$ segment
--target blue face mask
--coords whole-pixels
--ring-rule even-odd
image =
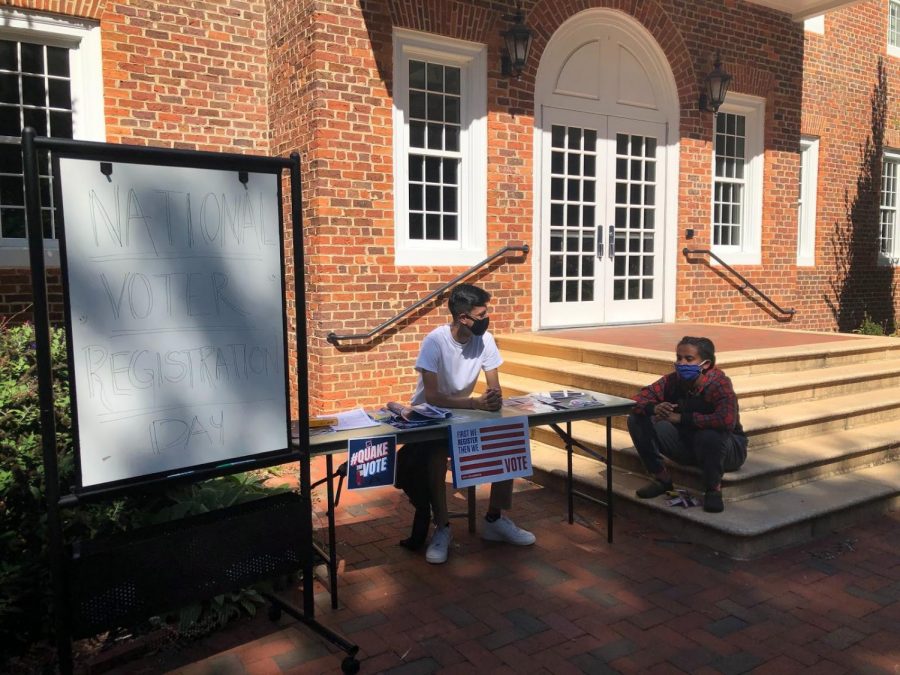
[[[702,371],[702,364],[679,364],[681,363],[675,365],[675,369],[680,379],[688,382],[692,382],[698,378]]]

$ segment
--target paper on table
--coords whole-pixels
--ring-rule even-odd
[[[336,431],[379,426],[379,422],[372,420],[361,407],[352,410],[338,413],[329,416],[336,417],[339,422],[331,427]]]

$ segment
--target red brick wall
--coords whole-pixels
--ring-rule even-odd
[[[325,342],[328,332],[365,332],[463,271],[459,268],[394,267],[391,130],[392,26],[398,26],[488,44],[488,252],[511,242],[533,242],[533,86],[540,54],[558,26],[578,11],[593,6],[608,6],[636,16],[658,40],[672,66],[682,107],[679,249],[687,227],[698,232],[691,244],[702,247],[709,242],[712,115],[696,112],[698,86],[717,49],[735,76],[734,90],[767,97],[765,237],[764,264],[744,271],[766,291],[782,300],[785,280],[793,287],[795,231],[790,228],[798,166],[802,29],[781,14],[743,3],[546,0],[524,3],[527,21],[536,33],[530,64],[519,80],[499,74],[501,37],[509,2],[382,0],[338,0],[327,3],[275,3],[270,29],[273,46],[271,103],[276,151],[297,148],[303,150],[310,309],[310,378],[313,408],[320,410],[342,409],[355,404],[374,405],[391,398],[407,399],[415,383],[412,365],[423,335],[448,319],[442,302],[420,311],[415,318],[371,343],[350,343],[338,349]],[[678,261],[678,319],[770,324],[774,320],[708,269]],[[532,319],[532,270],[530,258],[498,265],[475,280],[494,294],[493,331],[530,330]],[[290,45],[290,32],[304,36],[304,45]]]
[[[100,22],[102,38],[106,134],[109,142],[267,155],[270,146],[267,95],[267,48],[265,0],[210,0],[206,2],[185,2],[176,0],[66,1],[13,0],[4,4],[21,8],[92,19]],[[17,315],[17,320],[30,319],[29,312],[18,313],[30,305],[30,276],[26,270],[4,270],[0,275],[0,316]],[[51,302],[53,320],[62,320],[58,272],[48,280],[58,302]]]
[[[865,313],[892,329],[899,304],[893,292],[894,269],[877,265],[880,173],[880,152],[883,147],[900,149],[897,117],[900,107],[896,86],[900,72],[900,59],[887,55],[888,0],[859,3],[825,16],[825,35],[807,33],[805,43],[802,133],[820,137],[818,174],[816,267],[797,270],[798,322],[802,327],[852,329],[858,327]],[[881,108],[885,117],[883,124],[872,119],[880,87],[886,92]],[[879,62],[883,62],[883,83],[879,88]]]
[[[573,14],[590,7],[610,7],[636,17],[658,41],[673,70],[681,106],[679,217],[677,246],[707,247],[711,237],[710,215],[712,115],[697,112],[698,87],[717,50],[734,78],[732,91],[765,97],[766,111],[762,264],[739,269],[777,302],[799,309],[791,327],[833,329],[838,323],[828,307],[839,294],[849,308],[873,304],[891,270],[877,269],[864,256],[847,256],[841,245],[850,203],[863,230],[877,222],[877,204],[872,195],[856,201],[862,147],[871,131],[871,99],[886,32],[886,0],[858,4],[827,17],[825,38],[808,34],[780,13],[740,1],[531,0],[524,3],[527,22],[536,32],[530,64],[519,80],[500,75],[501,32],[512,3],[486,0],[271,0],[186,3],[134,2],[33,2],[20,5],[99,19],[103,28],[104,70],[108,136],[111,141],[219,150],[301,155],[304,196],[303,228],[309,340],[309,385],[314,412],[409,398],[414,384],[413,362],[423,335],[448,319],[441,299],[374,341],[334,347],[325,340],[329,332],[363,332],[389,318],[461,272],[462,268],[394,265],[391,32],[394,25],[487,44],[488,50],[488,252],[510,243],[533,242],[533,87],[540,55],[556,29]],[[689,264],[678,256],[676,319],[774,326],[775,318],[707,266]],[[821,134],[817,267],[796,268],[798,142],[801,126],[806,133]],[[473,279],[494,294],[493,331],[529,330],[532,324],[532,266],[530,258],[512,258]],[[21,306],[22,276],[3,274],[0,299],[11,309]],[[900,134],[889,113],[886,135],[900,146]],[[885,70],[888,83],[897,75],[890,57]],[[684,239],[688,227],[697,233],[692,241]],[[289,288],[295,271],[288,264]],[[854,283],[844,284],[847,268]]]

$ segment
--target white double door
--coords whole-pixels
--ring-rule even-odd
[[[540,323],[542,328],[662,321],[663,315],[663,232],[665,208],[666,125],[656,123],[542,107],[540,243]]]

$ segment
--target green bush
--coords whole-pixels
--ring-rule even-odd
[[[855,329],[853,332],[858,334],[876,336],[885,336],[885,329],[883,325],[878,323],[872,319],[867,312],[864,315],[863,320],[859,328]]]
[[[0,324],[0,662],[50,634],[51,583],[49,577],[40,418],[34,330],[30,325],[10,327]],[[98,504],[85,505],[62,511],[64,540],[68,541],[96,537],[222,508],[273,492],[257,474],[240,474],[172,488],[164,493],[135,495]],[[59,477],[63,493],[75,480],[75,463],[73,453],[64,331],[52,330],[51,345]],[[252,613],[260,599],[254,590],[246,590],[185,608],[172,618],[187,635],[213,629],[244,612]]]

